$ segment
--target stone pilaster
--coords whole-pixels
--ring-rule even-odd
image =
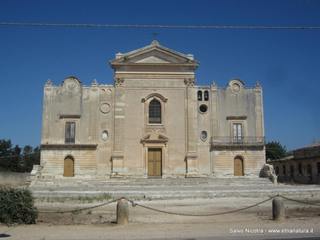
[[[263,118],[264,120],[263,111],[263,100],[262,89],[259,83],[257,83],[254,90],[255,94],[256,103],[255,105],[256,123],[256,138],[257,136],[259,141],[261,136],[261,140],[263,140],[262,137],[264,137],[264,125]]]
[[[187,136],[187,142],[186,147],[187,145],[186,162],[186,177],[194,177],[198,176],[199,172],[198,161],[197,142],[198,130],[197,125],[198,127],[197,120],[197,105],[196,90],[193,86],[193,80],[188,79],[186,82],[187,100],[187,110],[186,108],[187,114],[186,113],[187,119],[187,132],[186,130]]]
[[[112,176],[121,176],[125,172],[124,165],[124,132],[125,110],[125,90],[123,86],[124,79],[118,79],[118,77],[115,81],[114,108],[114,142],[112,158]]]

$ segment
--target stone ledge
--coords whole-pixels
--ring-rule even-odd
[[[42,144],[41,146],[41,150],[55,150],[70,149],[87,150],[95,150],[97,148],[97,144]]]

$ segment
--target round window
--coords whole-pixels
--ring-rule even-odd
[[[200,137],[202,141],[206,141],[207,137],[207,131],[202,131],[200,135]]]
[[[208,105],[203,104],[201,105],[200,105],[199,109],[201,113],[203,113],[207,112],[208,107],[206,106]]]
[[[108,138],[108,131],[106,130],[105,129],[102,133],[101,137],[103,141],[106,141]]]

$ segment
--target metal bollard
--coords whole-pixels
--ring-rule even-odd
[[[285,218],[285,208],[283,200],[279,197],[275,197],[272,201],[272,210],[273,220],[280,221],[284,220]]]
[[[129,206],[128,201],[124,198],[122,198],[118,200],[117,205],[117,224],[124,225],[129,223]]]

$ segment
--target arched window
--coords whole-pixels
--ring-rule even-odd
[[[209,100],[209,93],[206,89],[206,91],[204,91],[204,100],[207,101]]]
[[[161,124],[161,104],[157,99],[153,99],[149,104],[149,123],[154,124]]]
[[[198,101],[202,101],[202,92],[200,89],[197,93],[198,99]]]

